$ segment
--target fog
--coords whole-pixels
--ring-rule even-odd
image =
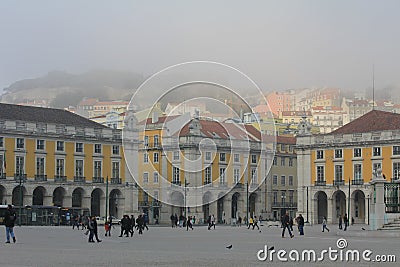
[[[26,1],[2,0],[0,4],[0,90],[21,79],[38,77],[55,70],[80,73],[96,69],[130,71],[144,76],[148,76],[168,66],[182,62],[196,60],[212,60],[233,66],[250,76],[264,90],[278,90],[293,88],[329,86],[362,91],[371,86],[372,63],[375,67],[376,89],[395,88],[400,85],[400,51],[400,30],[399,1],[348,1],[344,0],[330,1],[152,1],[47,0]]]

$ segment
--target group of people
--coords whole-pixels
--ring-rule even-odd
[[[122,219],[121,220],[121,231],[119,237],[121,237],[125,235],[126,237],[133,236],[135,228],[137,230],[139,235],[143,234],[143,230],[146,228],[148,231],[149,229],[147,225],[148,223],[145,214],[141,214],[135,219],[134,215],[128,216],[130,215],[124,215]],[[109,234],[111,237],[111,232]],[[111,227],[110,225],[109,228]]]
[[[172,228],[176,228],[180,227],[180,228],[184,227],[188,230],[189,228],[193,230],[193,225],[194,225],[196,221],[196,217],[194,216],[188,216],[187,218],[181,214],[178,218],[177,214],[171,214],[170,218],[171,222],[171,226]]]
[[[248,228],[249,230],[252,225],[252,230],[256,229],[255,228],[256,226],[258,230],[260,229],[258,225],[258,221],[256,216],[255,215],[253,219],[253,216],[250,216],[249,221]]]

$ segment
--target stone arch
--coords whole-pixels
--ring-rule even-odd
[[[203,215],[204,221],[208,221],[207,220],[210,214],[210,202],[212,199],[212,195],[210,191],[208,191],[203,195],[202,199],[203,205],[202,207],[203,211]]]
[[[32,197],[32,205],[38,205],[43,206],[44,204],[44,199],[46,195],[46,189],[42,186],[38,186],[33,190]]]
[[[19,185],[15,187],[14,188],[12,192],[12,205],[17,206],[23,206],[25,196],[27,191],[25,187],[23,186],[20,187]],[[21,199],[22,197],[22,201],[21,203]]]
[[[249,214],[250,218],[252,216],[257,216],[256,213],[256,204],[258,196],[256,192],[255,194],[254,192],[250,194],[249,199]]]
[[[176,214],[179,216],[184,214],[184,196],[181,192],[177,191],[173,191],[175,192],[172,192],[170,197],[171,201],[171,212],[172,214]]]
[[[104,203],[104,192],[99,188],[97,188],[93,190],[91,194],[91,215],[94,216],[100,216],[102,209],[103,211]]]
[[[328,199],[327,194],[323,191],[318,191],[314,196],[314,198],[316,202],[315,208],[316,220],[317,223],[322,223],[323,218],[328,216]]]
[[[122,192],[118,189],[112,189],[109,195],[109,215],[118,218],[122,217],[122,213],[123,209],[121,207],[123,204],[123,200],[122,202],[123,196]]]
[[[53,192],[53,205],[55,206],[62,207],[64,203],[64,198],[66,194],[66,192],[65,188],[61,187],[57,187]]]
[[[365,195],[363,191],[361,190],[355,190],[352,194],[352,195],[351,199],[353,203],[352,202],[350,221],[352,217],[353,219],[354,217],[355,223],[365,223],[365,217],[366,219],[365,211],[366,207],[365,206]]]
[[[237,192],[232,195],[231,208],[231,217],[236,219],[239,217],[239,213],[240,207],[239,209],[240,194]]]
[[[76,187],[72,193],[72,207],[82,207],[83,202],[83,198],[85,194],[85,190],[83,188],[79,187],[77,189]]]
[[[347,212],[346,209],[346,195],[343,191],[339,190],[338,190],[334,192],[332,196],[332,218],[332,223],[338,223],[339,219],[339,216],[343,217]]]
[[[6,188],[4,186],[0,185],[0,204],[6,204]]]

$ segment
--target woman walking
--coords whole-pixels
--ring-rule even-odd
[[[329,233],[329,229],[327,227],[327,221],[325,215],[323,218],[322,227],[323,225],[322,232],[324,232],[325,228]]]

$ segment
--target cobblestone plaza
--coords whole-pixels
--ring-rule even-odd
[[[331,231],[323,234],[319,225],[305,228],[306,236],[298,236],[296,230],[294,239],[286,238],[281,238],[281,228],[275,226],[267,227],[266,225],[261,227],[261,232],[243,227],[217,226],[216,230],[208,231],[206,226],[196,226],[192,232],[185,229],[172,229],[168,227],[152,227],[141,236],[119,238],[119,226],[114,229],[111,237],[105,237],[101,228],[100,237],[104,242],[89,244],[82,230],[73,230],[68,227],[14,227],[17,238],[17,244],[7,244],[1,243],[0,248],[1,261],[0,266],[129,266],[398,266],[394,263],[354,262],[331,262],[327,258],[322,262],[312,262],[298,263],[293,261],[283,262],[278,261],[275,253],[274,261],[258,261],[257,252],[266,246],[273,247],[277,251],[281,249],[290,250],[296,249],[300,251],[306,249],[313,249],[317,252],[330,247],[337,249],[336,241],[340,238],[346,238],[348,245],[347,249],[357,249],[361,251],[368,249],[373,252],[371,258],[378,254],[399,256],[398,233],[363,231],[359,225],[352,227],[346,232],[337,230],[336,225],[328,225]],[[233,245],[232,249],[226,249],[227,245]],[[4,228],[0,235],[4,239]]]

